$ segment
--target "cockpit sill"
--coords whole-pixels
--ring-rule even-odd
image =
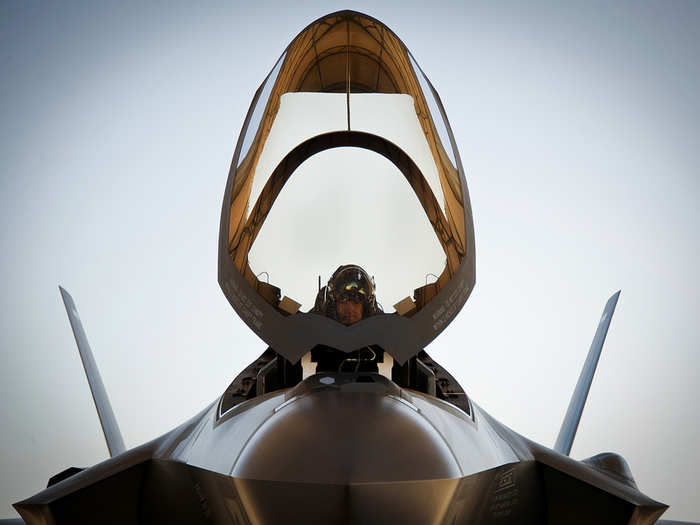
[[[381,367],[382,363],[376,363],[376,371],[367,370],[364,360],[357,363],[357,368],[350,371],[315,371],[307,376],[301,377],[302,362],[307,370],[312,365],[323,366],[312,361],[310,366],[311,352],[299,364],[290,366],[283,357],[269,349],[234,379],[219,400],[216,419],[218,424],[253,407],[272,396],[284,394],[280,404],[274,409],[275,413],[302,397],[330,390],[345,394],[372,394],[392,398],[416,410],[411,393],[421,394],[446,407],[463,418],[474,420],[474,415],[469,398],[454,378],[428,356],[424,351],[401,366],[389,359],[391,367]],[[353,360],[352,354],[339,353],[344,362]],[[364,365],[365,370],[360,370],[359,363]],[[382,351],[377,348],[380,361]]]

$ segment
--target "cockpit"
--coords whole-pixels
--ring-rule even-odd
[[[279,388],[290,387],[316,373],[348,374],[356,378],[379,374],[403,387],[423,391],[468,410],[465,394],[454,379],[425,353],[424,347],[446,327],[466,301],[474,285],[474,232],[468,192],[460,157],[439,96],[403,42],[381,22],[354,11],[341,11],[312,22],[289,44],[255,94],[235,148],[222,205],[219,245],[219,284],[236,312],[270,347],[233,382],[222,398],[221,414],[240,403]]]

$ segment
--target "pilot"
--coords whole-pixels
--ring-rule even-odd
[[[316,305],[312,311],[326,315],[346,325],[351,325],[367,317],[375,315],[381,311],[377,304],[373,279],[359,265],[342,265],[335,271],[325,287],[320,290],[316,300]]]
[[[314,308],[310,312],[327,316],[347,326],[351,325],[365,318],[384,313],[376,300],[374,282],[367,272],[357,265],[342,265],[335,271],[325,286],[319,290]],[[378,347],[368,346],[351,353],[347,353],[322,345],[317,345],[311,352],[311,359],[316,365],[315,372],[346,372],[354,370],[356,372],[378,372],[377,362],[383,362],[383,352]]]

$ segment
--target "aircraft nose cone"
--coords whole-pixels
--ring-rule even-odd
[[[371,374],[359,379],[327,375],[310,377],[288,394],[288,399],[253,435],[239,456],[232,473],[233,477],[264,480],[343,484],[358,482],[384,482],[454,478],[460,477],[460,471],[452,453],[436,430],[408,400],[400,398],[401,392],[396,385],[379,375]]]

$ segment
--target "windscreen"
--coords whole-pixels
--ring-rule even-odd
[[[410,317],[421,311],[444,288],[467,257],[473,270],[473,236],[468,197],[458,154],[439,97],[402,42],[380,22],[360,13],[345,11],[321,18],[302,31],[283,53],[256,94],[243,127],[230,172],[222,215],[220,266],[231,266],[266,303],[284,316],[312,310],[324,285],[338,266],[356,263],[374,277],[378,302],[384,313]],[[261,311],[238,293],[230,291],[235,283],[222,283],[225,292],[242,317],[253,326],[262,316]],[[471,290],[473,275],[462,285]]]

